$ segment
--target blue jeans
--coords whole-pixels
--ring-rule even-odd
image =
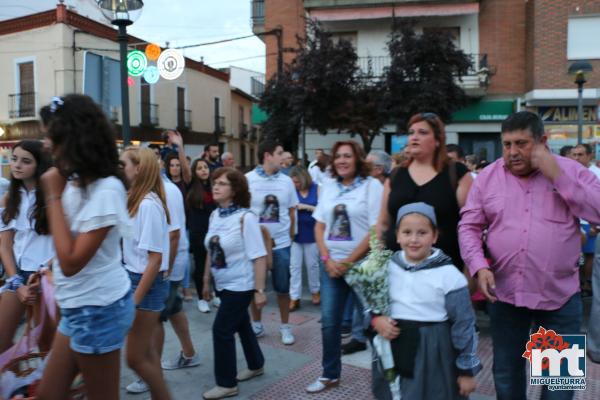
[[[354,299],[353,319],[352,324],[352,339],[366,344],[367,340],[365,333],[364,320],[364,310],[361,302],[357,295],[356,295],[353,290],[351,295]]]
[[[588,354],[593,361],[600,364],[600,240],[596,240],[596,244],[595,253],[592,276],[592,285],[593,295],[592,304],[588,326],[588,333],[587,340]]]
[[[275,250],[274,249],[272,254],[273,260],[271,274],[274,291],[278,294],[282,294],[289,295],[290,287],[290,260],[291,246]]]
[[[232,388],[238,385],[236,378],[237,372],[235,333],[238,333],[241,342],[248,368],[256,371],[264,366],[264,357],[250,323],[248,308],[254,295],[254,291],[238,292],[223,290],[220,294],[221,304],[218,309],[213,325],[213,343],[215,376],[217,385],[228,388]]]
[[[321,287],[321,306],[322,318],[321,322],[323,358],[322,360],[323,372],[322,376],[329,379],[339,379],[341,372],[341,328],[343,315],[347,297],[353,292],[350,287],[343,278],[331,278],[327,273],[324,265],[321,261],[320,265]]]
[[[354,296],[350,295],[348,295],[345,302],[342,321],[342,327],[351,327],[352,325],[354,310]]]
[[[525,371],[527,360],[522,357],[533,324],[533,330],[537,331],[539,326],[554,330],[559,334],[576,334],[580,333],[583,312],[580,293],[575,293],[560,309],[551,311],[539,310],[533,310],[522,307],[516,307],[507,303],[499,302],[487,304],[491,321],[491,333],[493,344],[493,353],[494,359],[493,370],[495,386],[498,400],[526,400],[526,391],[528,386]],[[573,399],[574,391],[550,391],[544,386],[541,400],[563,400]]]

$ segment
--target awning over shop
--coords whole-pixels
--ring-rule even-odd
[[[479,3],[467,2],[463,3],[443,4],[410,4],[391,6],[328,8],[321,8],[309,9],[310,16],[321,21],[338,21],[367,20],[389,18],[395,15],[397,17],[425,17],[462,15],[479,13]]]
[[[514,101],[510,100],[505,101],[480,101],[472,104],[467,107],[453,113],[452,118],[452,122],[471,122],[502,121],[514,112]]]
[[[258,104],[254,103],[253,102],[252,109],[252,124],[255,125],[259,125],[265,122],[268,118],[268,116],[266,112],[260,108]]]

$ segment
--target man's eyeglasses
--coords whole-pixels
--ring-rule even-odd
[[[424,112],[420,114],[422,115],[421,116],[426,119],[433,118],[438,118],[440,117],[436,114],[432,112]]]

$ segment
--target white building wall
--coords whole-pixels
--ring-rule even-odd
[[[357,52],[359,57],[367,57],[388,56],[387,45],[392,24],[392,18],[386,19],[325,22],[323,24],[326,29],[332,32],[345,32],[349,33],[353,32],[357,32]],[[421,33],[424,27],[434,27],[438,28],[445,27],[460,27],[460,34],[459,47],[467,54],[474,54],[479,53],[478,14],[468,14],[470,15],[436,17],[422,18],[416,21],[415,30]]]

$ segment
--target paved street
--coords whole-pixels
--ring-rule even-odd
[[[312,398],[317,400],[326,399],[372,399],[370,392],[370,350],[343,357],[343,369],[340,387],[311,397],[303,389],[320,374],[320,337],[319,308],[311,305],[308,298],[303,302],[300,310],[291,314],[291,320],[296,338],[296,345],[286,347],[279,342],[279,318],[274,297],[271,292],[269,303],[264,312],[264,320],[267,334],[259,340],[266,359],[265,375],[239,385],[239,399],[253,399],[294,400]],[[183,370],[165,371],[165,376],[174,399],[199,399],[204,391],[214,386],[211,326],[215,313],[205,314],[198,313],[195,301],[184,304],[189,319],[194,343],[198,352],[202,355],[203,361],[201,366]],[[482,330],[480,341],[479,352],[485,367],[483,371],[478,377],[478,389],[471,399],[478,400],[492,400],[495,396],[491,369],[492,361],[490,340],[487,321],[484,315],[479,315],[479,324]],[[600,366],[587,361],[587,390],[576,395],[575,399],[582,400],[600,399]],[[124,388],[133,378],[131,371],[124,365],[122,373],[122,398],[128,400],[148,398],[148,394],[135,395],[127,394]],[[168,326],[167,333],[166,355],[175,355],[178,351],[178,344],[173,332]],[[238,369],[246,368],[243,355],[238,342]],[[539,399],[539,390],[530,390],[530,399]]]

